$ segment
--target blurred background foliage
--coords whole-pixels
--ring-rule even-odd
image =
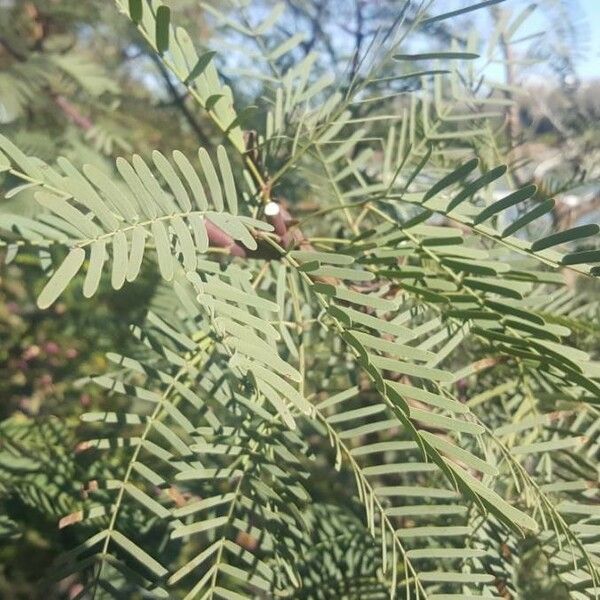
[[[125,354],[130,341],[129,326],[139,320],[158,283],[156,274],[146,274],[123,295],[105,285],[93,300],[81,303],[74,285],[52,309],[41,312],[34,303],[46,277],[24,252],[13,262],[3,260],[0,269],[0,470],[4,469],[3,452],[18,453],[21,461],[3,478],[11,483],[0,490],[0,598],[15,599],[56,598],[70,595],[69,581],[56,588],[39,581],[54,555],[73,544],[71,529],[58,530],[58,519],[73,510],[72,501],[83,488],[82,473],[90,468],[76,451],[79,413],[103,405],[101,393],[76,384],[78,379],[105,369],[104,352],[118,348]],[[0,0],[0,130],[25,151],[51,163],[61,154],[77,165],[89,163],[108,169],[107,159],[134,152],[146,155],[153,149],[195,149],[220,138],[210,121],[198,111],[129,24],[106,0]],[[536,20],[543,29],[529,27],[509,70],[490,62],[489,75],[501,82],[515,105],[508,109],[497,133],[518,164],[516,176],[526,181],[532,178],[559,197],[554,217],[560,228],[589,219],[600,207],[597,178],[600,167],[600,81],[578,75],[579,64],[586,55],[586,19],[598,19],[573,0],[540,0]],[[305,36],[298,53],[319,49],[322,71],[331,70],[345,82],[354,77],[352,59],[380,25],[392,22],[398,9],[398,0],[287,0],[289,16],[280,26],[282,37],[301,31]],[[220,66],[241,105],[261,104],[261,88],[239,89],[238,77],[254,66],[248,39],[219,29],[209,10],[200,10],[198,0],[173,0],[170,4],[177,19],[200,45],[220,49]],[[460,20],[433,24],[428,32],[430,49],[464,37],[472,27],[480,30],[482,39],[493,34],[495,25],[522,11],[528,3],[513,1]],[[527,598],[565,598],[566,590],[557,582],[549,581],[544,561],[535,554],[522,563],[521,581]],[[23,188],[16,194],[2,194],[0,209],[28,213],[33,195]],[[314,201],[309,190],[294,187],[292,177],[281,194],[299,203],[298,210]],[[598,327],[591,323],[588,329],[578,331],[578,348],[598,348]],[[274,4],[268,0],[252,0],[249,13],[258,20]],[[458,2],[435,0],[436,9],[450,10]],[[0,179],[0,189],[12,189],[13,182]],[[226,3],[214,0],[214,5],[226,11]],[[50,448],[63,447],[62,453],[51,455]],[[245,128],[253,129],[251,114]]]

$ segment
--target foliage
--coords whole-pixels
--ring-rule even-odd
[[[526,13],[501,22],[488,42],[438,29],[501,3],[489,0],[442,14],[418,3],[404,2],[382,26],[362,37],[346,73],[335,78],[302,36],[285,31],[286,5],[274,4],[259,19],[240,1],[231,12],[206,3],[203,8],[228,40],[242,40],[224,63],[177,21],[178,14],[159,1],[115,0],[115,8],[169,89],[184,124],[203,140],[202,147],[161,136],[154,149],[147,139],[127,158],[111,155],[132,149],[129,143],[103,134],[93,158],[77,156],[78,138],[64,156],[35,156],[8,130],[0,138],[0,164],[7,200],[0,215],[7,266],[40,264],[46,276],[37,296],[37,314],[82,289],[58,318],[85,331],[87,310],[103,315],[95,351],[109,346],[105,364],[81,363],[64,401],[82,389],[86,405],[28,419],[14,416],[1,421],[0,500],[7,509],[0,530],[6,549],[19,542],[27,519],[40,518],[57,524],[53,544],[66,546],[45,576],[61,583],[54,589],[72,598],[145,597],[219,598],[274,597],[323,598],[457,598],[595,597],[600,587],[597,460],[600,363],[595,360],[598,310],[595,279],[600,273],[599,225],[584,222],[556,231],[553,199],[531,182],[516,185],[515,137],[501,128],[514,99],[487,77],[479,53],[494,57],[496,44],[510,44]],[[33,45],[5,77],[25,77],[56,100],[53,70],[28,70],[51,59],[61,77],[76,79],[80,99],[118,94],[119,86],[68,53],[55,56]],[[93,125],[66,99],[54,104],[88,139]],[[433,28],[447,46],[422,50],[408,44]],[[28,96],[3,101],[17,120]],[[234,85],[218,66],[243,65]],[[239,99],[258,85],[258,97],[241,109]],[[562,271],[574,273],[589,283],[575,287]],[[119,318],[126,313],[131,322],[126,342]],[[541,567],[551,573],[547,579],[525,576]]]

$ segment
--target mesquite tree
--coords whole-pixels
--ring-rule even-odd
[[[103,392],[92,411],[82,414],[75,452],[61,422],[51,421],[41,431],[13,420],[2,424],[0,492],[21,494],[32,505],[61,511],[57,526],[71,535],[71,549],[58,556],[49,577],[69,580],[72,597],[299,598],[418,598],[435,600],[523,597],[522,564],[533,555],[573,599],[597,595],[600,528],[597,491],[599,363],[576,344],[578,330],[592,331],[598,303],[585,289],[565,284],[564,269],[591,280],[600,273],[599,226],[588,223],[552,231],[553,200],[531,184],[516,185],[512,175],[514,136],[502,133],[511,94],[486,77],[483,57],[497,57],[495,44],[509,45],[526,13],[500,23],[503,29],[486,43],[473,35],[438,37],[448,47],[416,52],[410,43],[501,1],[489,0],[446,13],[416,2],[397,3],[377,27],[363,30],[346,68],[334,76],[302,36],[278,24],[293,19],[295,3],[276,4],[257,19],[242,1],[233,12],[203,7],[237,47],[206,49],[172,18],[169,7],[157,1],[115,0],[115,7],[136,29],[191,124],[200,113],[220,139],[191,153],[188,144],[115,158],[110,169],[61,157],[48,163],[23,151],[8,136],[0,136],[0,167],[12,197],[25,189],[35,193],[36,206],[27,214],[3,211],[0,217],[7,262],[24,255],[38,259],[48,278],[37,299],[40,310],[50,308],[67,288],[80,287],[82,304],[106,284],[126,295],[141,273],[158,273],[161,279],[140,320],[132,324],[133,352],[114,347],[107,370],[80,383]],[[255,106],[240,106],[217,68],[220,50],[241,72],[235,86],[264,84]],[[53,101],[79,128],[90,126],[61,95]],[[379,18],[368,4],[358,1],[360,21]],[[60,463],[37,456],[51,449],[62,456]],[[0,530],[10,538],[11,519],[2,517]]]

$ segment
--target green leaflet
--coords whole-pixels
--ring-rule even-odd
[[[415,286],[407,284],[404,280],[401,284],[402,289],[423,298],[425,300],[432,303],[439,303],[444,304],[449,302],[449,299],[445,296],[429,290],[425,288]]]
[[[397,306],[396,302],[385,299],[372,294],[365,294],[347,289],[340,286],[333,286],[328,284],[318,283],[314,283],[313,288],[316,292],[335,297],[353,304],[369,307],[377,310],[388,311],[394,310]]]
[[[208,65],[212,60],[217,53],[213,51],[208,51],[199,56],[198,60],[194,66],[191,70],[184,82],[184,84],[189,85],[193,83],[199,76],[203,74]]]
[[[436,52],[434,53],[404,54],[397,54],[392,57],[396,60],[403,61],[429,60],[440,59],[449,59],[472,60],[480,57],[476,54],[467,52]]]
[[[319,263],[323,263],[335,265],[351,265],[354,261],[353,257],[349,255],[343,254],[327,253],[315,251],[297,251],[295,250],[289,253],[291,257],[301,262],[318,261]]]
[[[125,489],[129,496],[131,497],[150,512],[162,519],[170,519],[171,515],[170,511],[133,484],[127,483],[125,485]]]
[[[479,158],[474,158],[463,165],[440,180],[429,189],[424,196],[422,202],[425,203],[431,198],[444,189],[463,179],[479,165]]]
[[[518,318],[526,320],[542,326],[546,325],[545,320],[534,312],[523,310],[507,302],[499,302],[490,300],[486,300],[485,305],[501,314],[514,316]]]
[[[439,559],[450,558],[458,559],[471,557],[476,558],[480,558],[485,556],[486,552],[482,550],[463,547],[461,548],[433,548],[425,550],[421,550],[417,549],[408,551],[407,554],[410,558],[416,559],[441,558]],[[438,596],[439,600],[441,600],[443,596]],[[449,595],[447,600],[450,600]]]
[[[474,224],[477,225],[487,220],[496,214],[525,200],[535,195],[537,191],[537,186],[533,185],[529,185],[497,201],[480,212],[474,220]]]
[[[228,522],[228,518],[226,516],[222,517],[218,517],[211,519],[193,523],[179,527],[173,530],[171,534],[171,539],[174,539],[207,531],[218,528],[224,525]]]
[[[257,242],[243,224],[241,224],[239,220],[235,220],[230,217],[230,215],[223,213],[216,213],[211,211],[207,213],[207,217],[211,221],[227,234],[231,236],[233,239],[241,241],[248,249],[253,250],[257,249]]]
[[[327,420],[330,424],[341,423],[356,419],[362,419],[385,411],[386,409],[385,405],[379,404],[380,405],[365,406],[365,407],[335,414],[327,418]]]
[[[481,276],[492,276],[510,270],[510,267],[504,263],[489,261],[479,261],[459,260],[452,258],[443,258],[442,262],[457,271],[462,271],[469,274]]]
[[[300,373],[273,353],[276,348],[270,347],[263,343],[258,343],[254,340],[235,338],[233,337],[224,339],[224,343],[230,346],[248,357],[259,361],[265,365],[272,368],[279,373],[297,382],[301,380]]]
[[[283,395],[302,412],[305,414],[310,414],[311,410],[311,406],[299,393],[299,392],[283,379],[274,373],[263,367],[256,365],[251,366],[252,373]]]
[[[138,177],[140,182],[143,186],[145,192],[149,192],[150,196],[150,201],[153,201],[158,209],[157,214],[163,213],[168,214],[173,211],[174,206],[168,196],[161,187],[157,178],[148,165],[141,156],[134,154],[132,157],[132,164]]]
[[[494,476],[498,476],[498,469],[484,460],[475,456],[469,452],[449,442],[443,438],[427,431],[421,430],[420,435],[430,444],[436,449],[452,458],[456,459],[467,466],[484,474]]]
[[[353,335],[365,346],[399,357],[425,361],[429,360],[435,356],[433,353],[410,346],[406,346],[364,333],[357,331],[352,331]]]
[[[399,537],[403,539],[409,539],[417,537],[434,538],[461,537],[468,536],[471,532],[471,528],[466,526],[426,526],[422,527],[414,527],[403,530],[398,533]],[[465,598],[462,594],[460,598]]]
[[[225,133],[228,134],[233,130],[237,128],[247,128],[251,122],[258,107],[251,105],[245,107],[237,113],[235,117],[230,123],[226,129]]]
[[[217,211],[221,212],[224,208],[222,190],[215,169],[208,153],[204,148],[200,148],[198,152],[199,158],[203,173],[206,178],[210,192],[211,200]]]
[[[144,421],[136,414],[125,413],[107,412],[95,412],[91,413],[83,413],[80,418],[84,422],[94,422],[117,423],[136,424],[140,424]]]
[[[502,231],[501,237],[503,238],[512,235],[532,222],[536,220],[553,209],[555,203],[554,199],[550,199],[541,203],[516,220]]]
[[[417,448],[417,444],[413,442],[403,442],[396,441],[392,442],[380,442],[351,449],[351,454],[354,456],[360,456],[374,453],[396,451],[413,450]],[[378,493],[383,493],[380,489]]]
[[[494,581],[495,577],[490,574],[457,573],[456,573],[438,571],[436,572],[427,572],[422,575],[422,579],[425,581],[442,582],[467,584],[490,583]]]
[[[349,281],[371,281],[375,278],[375,274],[371,272],[354,269],[343,268],[331,266],[327,266],[311,269],[309,270],[312,276],[330,277],[348,280]],[[305,266],[313,263],[305,263]]]
[[[119,226],[119,222],[98,195],[90,183],[73,166],[66,158],[59,157],[57,161],[67,176],[64,182],[65,187],[79,203],[87,207],[100,221],[106,230],[110,231],[115,229]]]
[[[113,237],[112,242],[112,248],[113,258],[111,280],[112,287],[117,290],[121,288],[125,282],[128,264],[127,245],[127,241],[125,235],[122,231],[118,231]]]
[[[119,172],[129,188],[136,200],[136,204],[141,207],[142,212],[150,219],[156,218],[158,214],[154,203],[151,198],[149,193],[144,186],[133,167],[124,159],[120,157],[116,161],[116,165]]]
[[[74,548],[60,556],[57,562],[58,566],[62,566],[76,558],[81,553],[95,547],[95,546],[106,539],[108,532],[106,529],[91,536]]]
[[[221,94],[215,93],[217,94],[213,94],[208,97],[205,103],[205,107],[207,111],[209,111],[213,110],[215,106],[224,96],[225,95]]]
[[[170,281],[173,277],[174,272],[173,261],[167,229],[162,221],[156,220],[152,222],[151,229],[153,236],[158,260],[158,264],[162,277],[168,281]]]
[[[173,217],[172,224],[173,230],[178,239],[183,257],[183,266],[188,271],[193,271],[196,267],[196,249],[193,238],[187,225],[180,216]]]
[[[227,201],[228,207],[231,214],[236,215],[238,211],[237,200],[237,193],[232,171],[228,156],[223,146],[219,145],[217,148],[217,156],[222,178],[224,185],[225,197]]]
[[[487,488],[480,482],[462,468],[446,460],[446,463],[452,470],[457,477],[485,501],[495,508],[497,513],[503,515],[509,525],[515,524],[526,529],[537,531],[538,527],[536,521],[521,511],[511,506],[492,491]]]
[[[209,247],[209,243],[208,236],[204,219],[197,213],[193,213],[188,217],[188,221],[192,230],[196,247],[199,253],[203,253],[207,251]]]
[[[561,264],[566,265],[576,265],[585,263],[589,263],[600,262],[600,250],[590,250],[586,251],[583,251],[571,253],[563,256],[561,260]]]
[[[234,305],[214,299],[209,296],[200,296],[199,300],[205,306],[216,309],[231,318],[235,320],[250,326],[264,334],[268,339],[278,340],[282,337],[275,328],[267,322]]]
[[[466,507],[457,505],[448,505],[438,504],[434,505],[422,504],[424,505],[400,506],[392,507],[385,510],[386,515],[396,517],[407,517],[420,518],[455,515],[464,515],[467,511]]]
[[[44,309],[49,307],[56,300],[79,271],[85,259],[85,251],[81,248],[73,248],[46,284],[39,296],[37,302],[39,308]]]
[[[580,437],[562,438],[561,439],[515,446],[511,450],[514,455],[533,454],[548,452],[553,452],[575,448],[583,444],[586,441]]]
[[[422,497],[431,498],[452,499],[456,499],[459,497],[457,493],[451,490],[420,486],[384,486],[382,487],[376,487],[375,490],[378,496],[387,497]]]
[[[598,234],[600,231],[600,226],[595,224],[589,224],[576,227],[554,234],[548,236],[535,241],[531,246],[532,251],[536,252],[547,248],[565,243],[570,241],[574,241],[582,239]]]
[[[129,0],[129,15],[132,21],[137,24],[141,21],[143,13],[143,7],[142,0]]]
[[[11,163],[9,159],[5,154],[1,153],[0,154],[0,172],[4,172],[10,170],[11,166]]]
[[[324,409],[345,401],[356,396],[359,390],[355,387],[353,387],[333,395],[327,398],[315,406],[320,411]]]
[[[277,2],[273,7],[267,16],[254,30],[255,34],[259,34],[260,35],[265,33],[272,28],[275,23],[281,18],[285,11],[285,4],[282,2]]]
[[[431,472],[436,470],[436,466],[430,463],[418,462],[411,462],[409,463],[388,463],[380,465],[366,467],[362,470],[366,476],[376,476],[397,474],[418,473],[424,473]],[[368,433],[369,429],[366,427],[353,430],[353,436]]]
[[[463,404],[453,399],[447,398],[439,394],[435,394],[426,390],[401,383],[394,381],[386,380],[386,385],[397,391],[402,397],[412,398],[433,406],[458,413],[464,413],[468,412],[468,408]]]
[[[431,246],[435,247],[444,246],[451,247],[455,245],[459,245],[463,243],[463,238],[459,235],[450,235],[446,237],[442,237],[424,238],[420,240],[420,245],[427,247]]]
[[[149,311],[146,316],[148,322],[152,324],[153,327],[174,340],[178,342],[179,345],[189,351],[192,351],[196,349],[196,343],[187,335],[179,331],[170,325],[153,311]]]
[[[45,178],[43,172],[32,158],[27,156],[5,136],[0,135],[0,150],[4,151],[9,158],[30,177],[39,181],[44,181]]]
[[[465,284],[474,289],[497,295],[519,300],[523,298],[522,294],[518,290],[503,284],[498,284],[496,280],[490,278],[489,280],[484,280],[480,278],[471,278],[467,277],[463,280]]]
[[[270,591],[270,586],[269,582],[261,577],[248,572],[228,564],[224,564],[221,568],[222,571],[242,582],[247,583],[266,592]]]
[[[191,469],[180,471],[175,478],[180,481],[208,480],[217,479],[221,479],[225,480],[232,477],[239,477],[242,471],[229,468],[199,468],[197,469]]]
[[[96,167],[92,165],[83,165],[83,171],[88,180],[99,189],[107,200],[119,199],[118,203],[112,202],[115,209],[129,222],[135,222],[138,217],[134,204],[127,194],[120,190],[106,174]]]
[[[278,312],[278,308],[277,304],[273,302],[260,297],[260,296],[251,294],[241,291],[237,288],[216,279],[212,279],[201,286],[204,292],[213,296],[256,308],[256,309],[263,310],[270,312]]]
[[[446,208],[446,212],[450,212],[471,196],[484,187],[501,177],[506,173],[507,169],[506,165],[502,165],[491,170],[472,182],[466,185],[464,189],[452,199]]]
[[[395,336],[404,341],[412,338],[413,335],[410,329],[396,323],[364,313],[348,307],[340,307],[331,305],[328,310],[334,316],[340,319],[347,324],[362,325],[376,332],[383,333],[387,333]]]
[[[410,415],[411,419],[422,422],[432,427],[441,428],[458,433],[467,433],[475,435],[483,433],[485,430],[480,424],[460,420],[440,415],[425,410],[410,408]]]
[[[453,380],[452,374],[439,369],[430,368],[420,365],[416,365],[389,358],[377,356],[370,356],[370,360],[376,367],[387,370],[412,376],[420,378],[443,382]]]
[[[180,208],[184,212],[190,212],[192,209],[192,204],[185,188],[167,158],[158,151],[152,152],[153,162],[167,183],[177,202]]]
[[[275,60],[292,50],[300,44],[304,40],[305,36],[303,33],[297,33],[290,37],[283,43],[269,53],[269,57],[271,60]]]
[[[176,583],[185,576],[200,565],[214,554],[216,553],[218,549],[222,547],[222,541],[217,540],[197,555],[185,565],[168,578],[168,582],[172,584]],[[208,572],[212,575],[212,569]]]
[[[94,238],[100,233],[100,229],[80,211],[59,196],[45,192],[40,192],[36,193],[36,201],[42,206],[50,210],[66,222],[72,224],[80,231],[84,238]]]
[[[170,8],[164,5],[160,5],[156,11],[156,24],[155,35],[157,51],[162,54],[166,52],[169,48],[170,20]]]
[[[505,0],[484,0],[484,1],[473,4],[463,8],[426,18],[423,22],[426,25],[455,17],[465,13],[475,11],[487,6],[489,6],[503,2]],[[442,600],[440,597],[438,600]]]
[[[97,240],[91,244],[88,270],[87,271],[83,287],[83,293],[84,297],[89,298],[93,296],[98,288],[100,281],[103,267],[107,257],[106,250],[106,245],[104,240]]]
[[[110,538],[126,552],[140,563],[143,567],[147,569],[156,576],[160,578],[165,576],[168,572],[163,566],[135,543],[116,530],[114,530],[109,534]]]
[[[321,267],[321,263],[317,261],[310,261],[304,263],[299,266],[299,271],[304,272],[313,272],[317,270]]]
[[[129,257],[129,261],[127,266],[126,279],[129,282],[134,281],[138,275],[141,267],[145,249],[145,244],[146,232],[141,226],[135,226],[132,232],[131,247]]]
[[[287,405],[281,398],[277,391],[265,381],[258,379],[257,382],[258,388],[261,392],[273,406],[282,419],[285,424],[292,430],[296,428],[296,423]]]
[[[179,168],[183,175],[192,193],[193,202],[197,205],[199,209],[203,211],[208,210],[208,203],[204,189],[198,176],[190,161],[182,152],[175,150],[173,153],[173,160]]]

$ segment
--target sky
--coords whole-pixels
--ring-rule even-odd
[[[600,0],[506,0],[499,5],[500,12],[510,15],[509,22],[513,21],[528,5],[537,4],[536,8],[521,25],[512,40],[516,40],[540,32],[548,32],[550,27],[558,23],[567,22],[575,24],[577,51],[575,55],[578,75],[582,80],[600,79]],[[464,16],[467,21],[472,17],[472,22],[484,40],[490,35],[493,28],[490,10],[483,10]],[[433,0],[430,11],[434,14],[466,7],[478,3],[474,0]],[[555,32],[552,43],[570,43],[570,39]],[[535,39],[523,44],[515,44],[515,52],[518,54],[526,49],[532,42],[535,47]],[[566,22],[557,17],[565,12],[570,16]]]
[[[569,10],[573,10],[576,17],[576,21],[580,45],[583,51],[577,62],[579,76],[583,79],[600,78],[600,0],[537,0],[538,8],[533,14],[523,25],[521,31],[525,34],[547,29],[549,23],[544,17],[544,3],[552,1],[562,3]],[[521,7],[526,3],[522,0],[507,0],[505,7],[515,7],[515,15],[517,12],[517,7]]]
[[[577,0],[581,9],[585,14],[585,26],[588,30],[587,33],[589,47],[584,60],[580,61],[579,66],[579,74],[585,78],[600,78],[600,0]]]
[[[528,5],[538,4],[536,8],[519,27],[512,38],[514,51],[517,58],[530,49],[535,47],[537,38],[530,39],[522,44],[517,41],[542,32],[550,33],[555,28],[549,39],[555,48],[560,44],[571,44],[573,39],[556,29],[558,23],[573,23],[576,34],[576,52],[568,51],[574,57],[578,77],[583,81],[600,78],[600,0],[506,0],[500,4],[500,10],[508,17],[508,22],[512,23]],[[469,14],[473,19],[470,26],[477,28],[483,42],[490,38],[494,27],[491,18],[491,11],[484,11]],[[452,10],[475,4],[474,0],[436,0],[431,4],[434,8],[433,12]],[[496,62],[486,67],[486,74],[493,79],[502,79],[503,68],[500,63]],[[547,76],[543,62],[538,65],[532,65],[527,76],[533,79]],[[566,21],[559,18],[566,11],[569,16]],[[469,17],[464,15],[468,22]]]

